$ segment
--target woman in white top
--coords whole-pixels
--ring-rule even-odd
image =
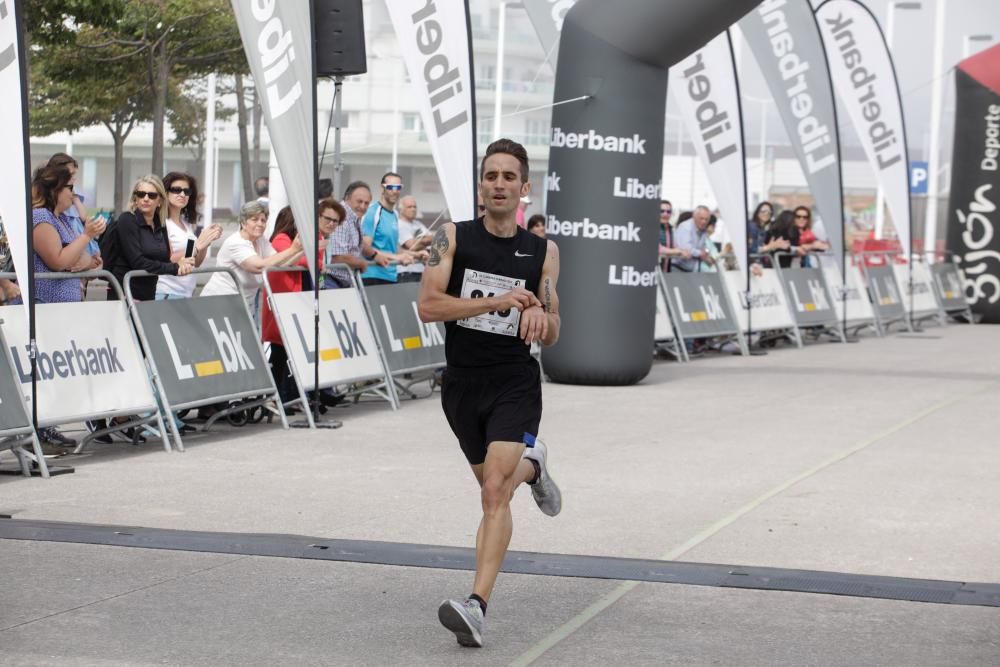
[[[297,237],[288,249],[277,254],[264,235],[267,223],[267,208],[255,200],[243,205],[240,214],[240,230],[225,239],[216,258],[216,266],[232,269],[239,281],[238,287],[227,272],[214,273],[202,291],[200,296],[242,294],[255,321],[258,319],[257,294],[262,282],[262,272],[267,267],[294,265],[303,255],[301,237]]]
[[[170,172],[163,179],[167,196],[168,212],[167,227],[172,262],[184,257],[189,239],[194,241],[194,263],[196,267],[202,264],[212,243],[221,237],[222,229],[220,225],[214,224],[208,226],[199,234],[195,235],[195,227],[199,217],[196,207],[198,194],[196,180],[190,175],[178,172]],[[196,275],[162,276],[158,279],[155,296],[157,300],[187,298],[192,296],[196,286]]]

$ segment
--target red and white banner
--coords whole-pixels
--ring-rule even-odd
[[[0,105],[0,146],[4,146],[4,157],[0,162],[0,218],[2,218],[25,306],[26,317],[29,302],[30,276],[32,266],[28,251],[28,236],[31,232],[29,169],[27,161],[27,119],[26,78],[21,39],[23,18],[21,3],[16,0],[0,0],[0,90],[4,91],[4,103]]]
[[[855,0],[827,0],[816,11],[834,87],[855,128],[885,196],[901,246],[907,253],[911,248],[910,228],[911,220],[907,145],[898,83],[888,46],[875,18],[865,6]]]
[[[473,79],[468,7],[467,0],[391,0],[389,12],[412,83],[414,96],[418,103],[424,130],[430,144],[440,183],[452,220],[473,219],[476,215],[476,198],[477,166],[475,162],[475,89]]]

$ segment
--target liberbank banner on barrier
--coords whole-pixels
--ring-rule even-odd
[[[24,398],[20,392],[20,383],[14,381],[15,373],[11,360],[10,350],[3,332],[5,313],[14,307],[0,308],[0,346],[4,347],[0,353],[0,435],[23,433],[31,431],[31,419],[26,410]]]
[[[815,326],[837,324],[837,319],[832,297],[827,286],[822,270],[817,268],[786,268],[779,271],[784,284],[791,312],[798,326]]]
[[[947,312],[965,311],[970,307],[964,297],[964,291],[961,277],[955,265],[949,262],[944,262],[931,265],[930,269],[936,285],[943,309]]]
[[[1000,323],[1000,196],[1000,44],[960,62],[956,70],[956,113],[947,239],[947,248],[958,257],[958,263],[966,277],[965,294],[974,312],[981,314],[984,323]]]
[[[282,178],[312,275],[316,259],[314,221],[316,217],[316,137],[314,111],[315,74],[313,68],[313,29],[310,2],[300,1],[231,0],[232,5],[263,112],[273,151],[276,155]],[[333,36],[324,36],[329,41]]]
[[[751,275],[750,286],[750,297],[748,302],[744,271],[727,271],[723,274],[731,303],[738,304],[737,315],[741,331],[746,331],[748,318],[747,313],[748,309],[752,304],[752,315],[751,322],[753,331],[763,331],[789,329],[794,326],[788,303],[775,269],[763,269],[762,275]]]
[[[356,380],[385,377],[373,333],[359,295],[356,289],[320,290],[319,307],[319,384],[321,388]],[[314,389],[316,351],[314,333],[314,301],[312,292],[290,292],[271,295],[271,300],[288,354],[300,386],[308,392]]]
[[[43,304],[36,305],[37,376],[38,426],[77,422],[108,414],[136,414],[156,409],[145,364],[138,350],[123,303],[116,301]],[[26,395],[30,394],[31,374],[28,352],[28,322],[23,309],[16,306],[0,307],[0,317],[13,363],[14,374]]]
[[[743,133],[738,84],[729,32],[725,30],[699,50],[670,69],[670,92],[679,107],[681,117],[698,153],[716,199],[722,219],[726,224],[740,267],[747,268],[747,204]]]
[[[877,21],[869,9],[855,0],[827,0],[815,11],[823,37],[834,86],[856,129],[879,184],[883,189],[899,240],[904,251],[911,248],[910,228],[911,216],[909,185],[909,163],[899,87],[890,53]]]
[[[476,217],[476,146],[475,89],[472,71],[472,55],[468,5],[467,0],[392,0],[389,12],[405,63],[409,72],[427,140],[430,144],[440,183],[452,220],[466,220]]]
[[[762,72],[805,176],[835,257],[842,258],[844,244],[843,210],[838,133],[832,88],[822,40],[809,0],[765,0],[759,6],[739,21],[738,25]]]
[[[870,322],[874,320],[874,313],[864,283],[860,267],[852,262],[848,262],[846,266],[847,283],[846,288],[846,301],[847,309],[846,318],[849,324],[856,324],[864,322]],[[839,267],[823,263],[822,271],[834,301],[837,321],[841,323],[844,319],[844,300],[840,298],[840,291],[843,285]]]
[[[923,262],[913,262],[912,267],[912,296],[910,286],[910,267],[903,264],[893,264],[892,266],[897,282],[903,294],[904,307],[908,313],[919,315],[924,314],[936,314],[941,311],[934,291],[933,280],[928,265]]]
[[[419,282],[390,285],[377,285],[364,288],[373,322],[391,373],[396,374],[418,369],[440,367],[446,364],[444,343],[445,329],[441,322],[422,323],[418,315]]]
[[[4,157],[0,162],[0,180],[4,185],[0,190],[0,218],[2,218],[24,303],[23,310],[27,311],[29,302],[31,261],[28,250],[28,235],[31,228],[29,209],[30,205],[29,168],[27,153],[27,86],[24,61],[24,49],[20,37],[26,34],[22,27],[23,20],[22,3],[18,0],[0,0],[0,89],[4,94],[4,103],[0,105],[0,146],[4,146]]]
[[[274,393],[273,380],[260,348],[259,335],[249,318],[242,295],[220,295],[187,299],[135,302],[148,355],[152,355],[161,382],[171,407],[176,408],[230,396],[267,394]]]

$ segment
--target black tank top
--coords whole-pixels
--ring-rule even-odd
[[[547,241],[518,227],[513,238],[494,237],[486,228],[482,217],[471,221],[458,222],[455,226],[455,253],[447,292],[450,296],[479,298],[503,294],[518,286],[537,294],[547,248]],[[520,312],[514,310],[489,313],[456,322],[446,322],[446,356],[449,367],[472,368],[531,362],[530,348],[520,337]]]

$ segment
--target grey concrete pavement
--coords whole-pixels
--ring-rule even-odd
[[[564,512],[554,520],[540,514],[523,488],[515,499],[514,550],[670,559],[1000,583],[1000,542],[995,515],[1000,495],[994,476],[1000,465],[1000,328],[949,326],[918,337],[867,338],[857,345],[821,344],[755,358],[715,357],[685,365],[658,361],[647,380],[635,387],[605,388],[546,385],[542,434],[550,446],[554,475],[564,489]],[[35,588],[27,575],[0,593],[0,649],[9,664],[457,664],[465,660],[497,665],[541,655],[537,664],[693,664],[999,664],[1000,610],[828,596],[642,584],[602,606],[601,600],[621,583],[503,574],[488,617],[488,649],[471,658],[442,636],[434,611],[441,598],[468,593],[469,572],[8,541],[0,541],[4,573],[30,562],[45,583]],[[346,423],[340,431],[314,433],[256,426],[190,440],[186,454],[104,447],[76,462],[76,474],[46,481],[0,478],[0,509],[21,518],[200,530],[294,534],[471,547],[479,517],[477,489],[434,399],[405,402],[398,413],[376,403],[335,411]],[[93,630],[109,630],[102,643]]]

